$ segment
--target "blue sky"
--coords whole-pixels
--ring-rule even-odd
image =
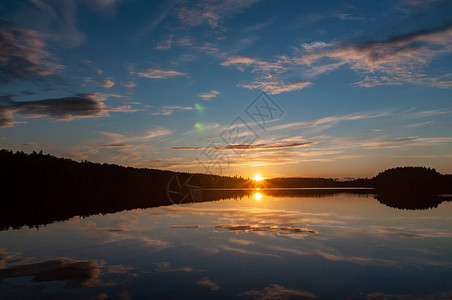
[[[20,0],[0,3],[0,86],[0,147],[9,149],[50,153],[59,156],[132,166],[196,172],[249,176],[260,173],[265,177],[280,176],[369,177],[387,168],[404,165],[432,166],[442,173],[452,173],[451,97],[452,79],[452,4],[448,1],[407,0],[393,1],[282,1],[256,0],[198,1],[68,0],[64,1]]]

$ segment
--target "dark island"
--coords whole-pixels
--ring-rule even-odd
[[[108,164],[102,164],[85,161],[80,162],[35,152],[29,154],[0,149],[0,186],[2,193],[0,201],[0,230],[28,226],[33,227],[57,221],[63,221],[76,216],[86,217],[95,214],[113,213],[118,211],[167,205],[171,205],[175,203],[168,190],[177,189],[177,181],[182,183],[195,177],[199,187],[203,190],[202,197],[182,199],[184,203],[196,201],[211,201],[234,198],[249,197],[256,187],[275,189],[266,191],[268,195],[295,197],[320,197],[342,192],[344,188],[368,188],[371,190],[347,190],[347,192],[374,194],[377,200],[386,205],[397,208],[414,209],[425,209],[434,207],[450,198],[439,195],[450,193],[452,185],[452,175],[442,175],[433,169],[421,167],[407,167],[390,169],[380,173],[376,177],[344,181],[322,178],[274,178],[257,182],[237,176],[223,176],[166,171],[153,169],[141,169]],[[275,190],[279,188],[292,188],[292,190]],[[305,191],[301,188],[312,188]]]

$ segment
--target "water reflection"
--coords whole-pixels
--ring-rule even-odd
[[[381,203],[390,207],[399,209],[416,210],[425,210],[435,208],[440,204],[445,201],[451,201],[452,197],[447,195],[439,195],[422,193],[406,192],[391,193],[385,192],[387,193],[380,193],[375,195],[375,198]]]
[[[260,201],[262,199],[263,195],[261,193],[257,192],[255,193],[254,193],[253,197],[254,197],[256,201]]]
[[[102,297],[117,298],[122,295],[131,298],[259,299],[274,298],[375,298],[379,295],[431,296],[446,295],[450,290],[452,261],[451,202],[445,202],[433,210],[398,210],[379,203],[369,191],[287,191],[287,196],[280,196],[285,192],[261,189],[242,191],[208,191],[213,199],[224,192],[231,198],[227,200],[130,210],[112,214],[70,219],[63,223],[52,224],[38,230],[30,229],[12,230],[0,232],[3,250],[0,254],[0,298],[25,298],[33,295],[38,298],[81,298]],[[255,193],[261,193],[261,201],[256,201]]]
[[[128,197],[121,194],[115,195],[109,194],[107,198],[100,201],[88,201],[79,195],[69,194],[53,194],[49,192],[44,196],[24,194],[18,195],[14,201],[0,203],[0,230],[5,230],[11,228],[18,229],[25,226],[32,227],[37,227],[55,222],[64,221],[76,216],[87,217],[94,215],[112,213],[138,208],[147,208],[172,205],[166,196],[152,195],[148,199]],[[333,188],[313,189],[307,188],[299,189],[295,188],[287,189],[256,188],[258,189],[210,189],[204,190],[200,201],[205,202],[232,199],[236,200],[253,198],[258,203],[266,197],[313,198],[321,198],[339,195],[346,193],[364,197],[372,195],[381,203],[390,207],[401,209],[424,209],[437,208],[439,204],[452,199],[450,196],[430,195],[425,195],[417,193],[394,194],[388,193],[378,194],[372,189]],[[78,205],[65,205],[66,200],[70,203],[81,203]]]

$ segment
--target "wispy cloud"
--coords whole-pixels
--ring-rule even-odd
[[[220,94],[220,92],[215,90],[213,90],[207,93],[199,93],[198,96],[204,100],[210,100],[216,97]]]
[[[345,115],[341,115],[325,117],[306,121],[296,122],[279,125],[273,126],[268,128],[268,130],[273,131],[292,128],[305,127],[313,127],[322,125],[323,126],[328,125],[328,128],[339,122],[346,121],[353,121],[366,119],[377,118],[385,117],[391,115],[393,111],[389,109],[388,111],[374,112],[362,112],[351,114]]]
[[[251,67],[253,72],[276,72],[289,69],[288,67],[283,65],[283,61],[277,60],[274,62],[270,62],[253,58],[241,56],[228,56],[223,54],[224,61],[220,64],[223,66],[233,66],[237,68],[242,71],[247,67]]]
[[[141,72],[131,72],[130,71],[131,75],[136,75],[142,77],[154,79],[165,78],[180,76],[186,76],[187,74],[179,72],[174,70],[157,68],[146,68]]]
[[[103,145],[120,145],[124,144],[140,142],[144,142],[155,138],[164,136],[169,135],[174,132],[170,130],[162,127],[158,127],[152,130],[148,130],[141,134],[137,135],[129,135],[131,134],[126,135],[117,133],[109,132],[102,132],[100,133],[103,137],[98,140],[98,144]]]
[[[448,86],[450,80],[445,81],[437,78],[433,79],[429,76],[420,73],[414,70],[420,67],[427,65],[433,58],[443,54],[452,52],[452,27],[447,26],[427,30],[423,30],[397,36],[381,41],[368,41],[361,43],[345,44],[318,50],[308,49],[302,53],[300,57],[289,59],[292,63],[305,66],[315,70],[320,68],[326,71],[331,67],[335,69],[343,65],[347,65],[352,69],[374,74],[380,71],[380,75],[367,76],[364,80],[356,84],[367,87],[384,84],[391,85],[398,85],[408,83],[418,84],[439,85]]]
[[[131,147],[131,145],[129,144],[105,144],[101,145],[91,145],[89,146],[95,148],[100,149],[109,149],[126,148]]]
[[[250,89],[259,89],[271,94],[279,94],[285,92],[300,90],[312,84],[311,82],[303,80],[290,80],[281,78],[281,74],[291,69],[291,66],[287,65],[284,61],[279,59],[274,62],[269,62],[248,57],[236,56],[228,57],[227,55],[221,65],[226,66],[233,66],[243,71],[247,68],[251,68],[251,72],[258,74],[257,78],[252,83],[244,84],[239,84],[238,86]]]
[[[137,85],[132,81],[130,81],[128,82],[123,84],[124,87],[129,88],[133,88]]]
[[[223,1],[215,0],[202,0],[198,1],[188,2],[191,4],[177,9],[177,15],[182,24],[190,26],[198,26],[206,24],[213,28],[218,27],[222,19],[232,14],[240,12],[258,1],[259,0],[227,0]]]
[[[307,80],[290,80],[286,78],[291,74],[312,78],[332,71],[344,66],[363,73],[365,78],[355,84],[359,86],[368,87],[380,85],[420,84],[444,88],[452,88],[452,73],[433,76],[422,73],[423,67],[427,66],[435,57],[452,52],[452,26],[444,26],[427,30],[423,30],[397,36],[383,40],[347,43],[314,41],[310,43],[305,43],[297,50],[297,54],[292,56],[282,55],[268,61],[242,56],[233,56],[216,51],[212,53],[222,59],[221,66],[233,66],[242,71],[248,68],[257,75],[253,83],[245,84],[240,84],[241,87],[252,89],[260,89],[273,94],[300,90],[312,84]],[[341,16],[348,17],[347,14]]]
[[[116,83],[111,80],[104,80],[96,82],[101,86],[105,88],[110,88],[114,86],[115,84]]]
[[[188,106],[181,106],[173,105],[169,105],[167,106],[160,106],[160,111],[152,113],[152,115],[166,115],[164,116],[173,115],[171,114],[175,111],[173,110],[185,110],[185,111],[189,110],[193,110],[195,108]]]
[[[157,50],[166,50],[171,49],[173,42],[174,35],[170,35],[168,39],[163,41],[159,42],[155,48]]]
[[[0,71],[3,75],[1,81],[7,81],[15,78],[32,79],[39,79],[54,74],[59,70],[64,69],[63,65],[56,63],[54,57],[46,49],[46,44],[45,39],[49,37],[47,35],[34,30],[9,26],[8,29],[4,28],[0,28],[0,42],[2,50],[0,52]]]

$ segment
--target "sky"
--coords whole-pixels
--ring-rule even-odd
[[[265,177],[307,176],[341,178],[371,177],[388,168],[399,166],[428,166],[442,173],[452,173],[452,2],[425,0],[365,1],[330,1],[210,0],[188,1],[92,0],[19,0],[0,2],[0,148],[29,152],[40,151],[61,157],[137,167],[251,177],[258,173]]]

